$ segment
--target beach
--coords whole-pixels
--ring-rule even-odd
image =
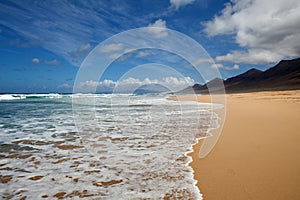
[[[299,188],[300,180],[300,160],[299,156],[300,150],[300,90],[289,91],[259,92],[240,94],[227,94],[227,110],[225,122],[221,136],[217,144],[207,157],[201,159],[197,158],[202,141],[193,146],[194,152],[189,155],[193,157],[193,161],[190,165],[194,168],[194,178],[198,181],[197,186],[199,187],[204,199],[212,200],[217,199],[229,200],[240,199],[300,199],[300,192]],[[197,100],[201,102],[209,102],[209,96],[201,96]],[[196,97],[182,97],[181,100],[192,100]]]
[[[58,95],[48,94],[42,95],[26,94],[5,96],[0,105],[0,137],[2,142],[0,146],[0,199],[56,199],[77,198],[128,199],[202,199],[198,189],[194,187],[195,179],[204,199],[299,199],[300,194],[298,190],[300,165],[299,158],[299,115],[300,91],[289,91],[287,92],[269,92],[227,95],[227,113],[223,130],[219,141],[207,157],[199,159],[199,150],[202,141],[192,147],[191,145],[211,129],[213,135],[218,129],[218,118],[212,112],[220,113],[222,106],[206,104],[199,104],[194,101],[210,103],[210,96],[180,96],[176,99],[189,101],[170,101],[161,96],[103,95]],[[93,98],[98,105],[96,117],[90,117],[94,111]],[[184,156],[193,149],[190,159]]]

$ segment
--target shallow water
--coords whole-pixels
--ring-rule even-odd
[[[202,136],[206,136],[208,129],[217,127],[217,116],[213,113],[208,111],[212,105],[193,102],[183,102],[169,101],[163,96],[106,95],[30,95],[0,96],[0,168],[1,176],[0,191],[3,199],[19,199],[25,196],[29,199],[41,199],[66,198],[79,199],[83,198],[92,199],[142,199],[201,199],[201,195],[193,180],[192,168],[188,166],[190,158],[185,156],[187,152],[192,150],[191,145]]]

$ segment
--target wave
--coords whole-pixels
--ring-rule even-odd
[[[61,98],[65,96],[69,96],[68,95],[64,95],[55,93],[52,93],[48,94],[1,94],[0,97],[0,101],[5,100],[15,100],[28,99],[45,98]]]
[[[52,98],[50,99],[56,98],[69,97],[73,98],[92,97],[99,98],[97,97],[104,98],[120,97],[131,96],[146,96],[144,97],[151,96],[159,96],[163,97],[166,95],[159,95],[161,94],[154,95],[146,94],[141,95],[131,94],[92,94],[94,93],[88,94],[83,94],[79,93],[73,94],[62,94],[54,93],[50,93],[48,94],[0,94],[0,101],[5,100],[3,101],[12,100],[31,99],[48,98]]]
[[[66,193],[77,194],[77,186],[94,194],[96,199],[145,199],[181,198],[202,199],[199,189],[195,186],[197,182],[193,178],[193,170],[188,164],[192,159],[186,155],[192,151],[192,146],[198,138],[206,135],[208,128],[217,126],[217,117],[213,116],[209,105],[191,101],[181,102],[168,100],[164,97],[136,96],[112,94],[8,94],[2,94],[1,98],[12,99],[23,98],[24,100],[8,101],[0,105],[1,116],[0,131],[0,146],[3,150],[2,154],[8,158],[0,162],[7,171],[13,173],[15,177],[24,176],[24,178],[15,178],[10,181],[9,186],[10,191],[17,191],[21,188],[27,191],[23,193],[30,199],[40,199],[42,194],[52,195],[62,191],[59,185],[63,182],[68,189]],[[28,162],[29,159],[19,159],[18,156],[31,155],[40,163],[32,167],[32,162]],[[39,187],[29,182],[35,175],[45,177],[38,180]],[[14,163],[14,168],[26,169],[29,173],[10,171],[11,163]],[[80,177],[80,181],[70,181],[65,172],[75,177]],[[27,98],[56,98],[51,100],[26,100]],[[0,194],[4,193],[7,187],[0,187]],[[49,184],[53,185],[50,192],[46,189]],[[8,157],[13,149],[16,156]],[[15,200],[19,194],[13,193]]]

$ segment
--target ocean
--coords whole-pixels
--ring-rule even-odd
[[[66,199],[202,199],[202,195],[195,185],[196,181],[193,177],[193,169],[187,164],[192,160],[186,154],[192,151],[192,146],[199,138],[207,136],[209,130],[218,126],[218,117],[215,113],[211,112],[212,104],[200,103],[189,101],[182,102],[166,100],[167,96],[157,95],[96,94],[74,94],[70,95],[52,94],[8,94],[0,96],[0,189],[1,199]]]

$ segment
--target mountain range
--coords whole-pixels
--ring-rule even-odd
[[[300,58],[291,60],[283,60],[281,61],[273,67],[270,68],[265,71],[263,71],[253,68],[239,75],[224,80],[217,78],[210,81],[203,85],[199,84],[196,84],[179,92],[180,93],[196,93],[205,94],[209,93],[208,88],[209,86],[211,92],[221,92],[222,88],[220,86],[222,81],[225,88],[226,93],[235,93],[248,92],[265,91],[288,90],[293,90],[300,89]]]

